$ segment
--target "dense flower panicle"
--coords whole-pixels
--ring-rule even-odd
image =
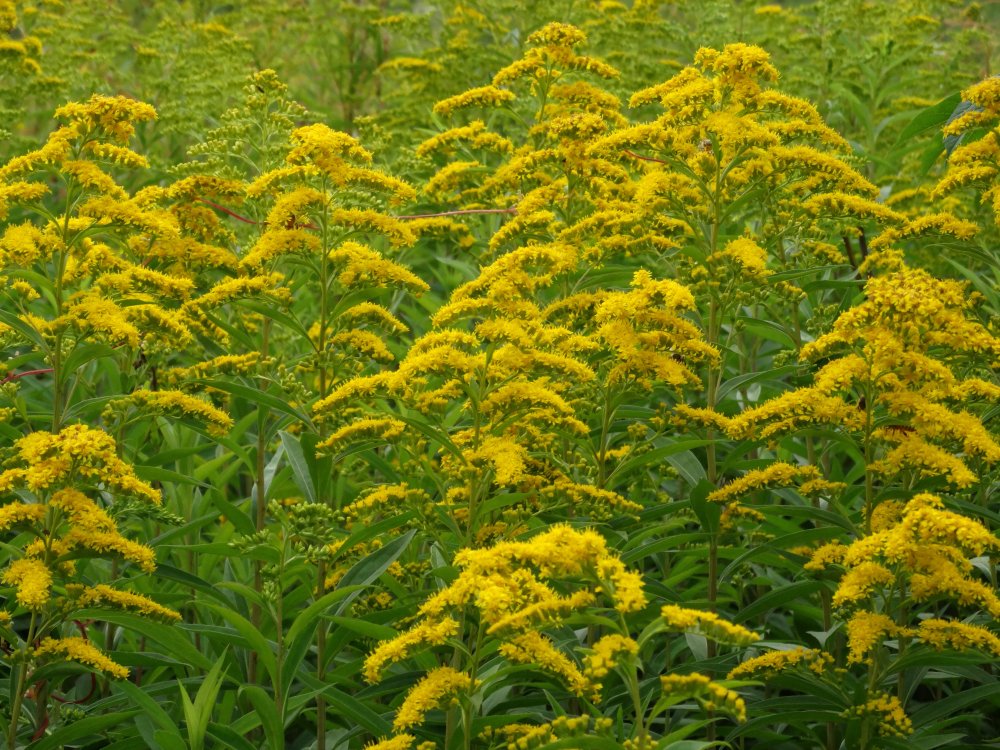
[[[499,652],[514,663],[532,664],[561,678],[578,696],[592,690],[593,685],[574,661],[539,629],[561,623],[574,614],[600,605],[602,597],[623,613],[639,610],[647,604],[638,575],[626,569],[619,559],[608,552],[606,541],[594,531],[579,531],[566,526],[555,526],[525,542],[501,542],[489,548],[464,550],[454,558],[460,574],[451,584],[427,599],[417,612],[423,620],[408,632],[380,644],[369,656],[364,671],[370,681],[377,680],[386,664],[408,657],[417,647],[440,642],[457,631],[456,617],[470,607],[475,608],[486,632],[500,639]],[[555,589],[563,578],[582,578],[587,584],[563,594]]]
[[[406,289],[415,292],[423,292],[429,289],[427,284],[406,268],[386,258],[379,251],[352,241],[343,243],[328,254],[329,259],[339,270],[338,281],[345,287],[363,286],[368,287],[394,287]]]
[[[928,618],[920,621],[913,634],[923,642],[939,650],[947,648],[960,651],[965,650],[975,650],[991,654],[996,657],[1000,655],[1000,637],[983,626],[936,618]]]
[[[851,617],[847,624],[847,634],[849,651],[848,662],[857,663],[868,657],[885,639],[909,634],[909,629],[898,626],[891,618],[884,614],[865,611],[859,611]]]
[[[890,737],[906,737],[913,733],[913,722],[906,713],[900,698],[883,693],[879,693],[864,704],[856,707],[851,711],[854,715],[874,718],[877,722],[877,730],[880,735]]]
[[[40,522],[45,515],[46,511],[44,506],[40,504],[26,504],[16,501],[0,506],[0,531],[5,531],[19,524],[26,523],[30,524]]]
[[[810,649],[802,647],[796,647],[791,649],[770,651],[742,662],[728,673],[727,679],[744,679],[758,676],[767,677],[773,677],[786,670],[799,666],[804,666],[816,672],[821,672],[833,662],[833,657],[817,649]]]
[[[388,441],[403,435],[406,429],[406,423],[393,418],[364,418],[343,426],[317,445],[317,450],[334,451],[343,445],[363,439],[372,439],[382,441]]]
[[[978,478],[967,462],[975,458],[992,465],[1000,461],[1000,444],[975,414],[955,406],[977,392],[992,400],[991,389],[982,390],[974,376],[965,381],[959,374],[970,356],[986,355],[991,365],[1000,355],[1000,340],[969,315],[973,302],[962,282],[935,279],[925,271],[908,267],[900,261],[888,272],[871,278],[866,284],[864,301],[839,316],[830,331],[802,347],[801,359],[810,360],[834,356],[816,374],[812,385],[785,393],[728,420],[726,427],[731,436],[768,438],[812,423],[831,424],[852,433],[865,435],[878,449],[866,469],[888,483],[896,477],[940,478],[959,488],[973,485]]]
[[[77,662],[83,665],[104,673],[116,679],[126,679],[130,671],[125,667],[116,663],[85,639],[81,637],[70,637],[68,638],[45,638],[34,650],[33,655],[35,659],[43,659],[54,658]]]
[[[931,197],[940,198],[964,187],[976,187],[980,192],[980,203],[992,210],[996,224],[1000,227],[1000,107],[997,93],[1000,88],[996,76],[992,76],[962,91],[963,100],[971,104],[958,116],[953,118],[943,129],[943,133],[949,136],[967,136],[977,128],[985,128],[987,132],[975,141],[960,140],[950,154],[946,173],[934,189]]]
[[[234,422],[230,416],[207,401],[180,391],[162,390],[153,391],[142,389],[133,392],[124,398],[111,401],[106,408],[105,414],[110,414],[117,410],[127,410],[130,406],[148,414],[171,415],[193,419],[206,424],[210,433],[224,436],[231,428]]]
[[[694,299],[686,288],[670,280],[654,280],[647,271],[636,271],[632,281],[632,292],[609,293],[597,308],[594,321],[599,325],[597,335],[618,355],[619,363],[609,374],[612,381],[634,380],[646,384],[659,380],[677,388],[702,383],[684,363],[717,361],[718,352],[703,340],[697,328],[681,316],[681,312],[694,306]]]
[[[177,611],[163,606],[148,597],[129,592],[116,589],[104,584],[91,587],[78,587],[72,591],[68,586],[68,591],[74,598],[77,604],[82,607],[107,607],[136,612],[140,614],[170,622],[180,621],[181,615]]]
[[[498,88],[495,84],[471,89],[438,102],[434,107],[434,113],[440,115],[449,115],[460,109],[472,107],[498,107],[511,102],[516,98],[512,92]]]
[[[365,518],[374,516],[381,513],[396,511],[408,504],[425,502],[428,496],[422,490],[410,488],[406,483],[396,484],[377,485],[364,492],[362,496],[353,502],[343,507],[342,511],[348,519]]]
[[[661,676],[660,680],[663,693],[673,699],[696,698],[707,711],[720,711],[730,714],[739,722],[746,722],[747,714],[745,700],[737,693],[701,674],[693,673],[685,675],[674,674]]]
[[[629,637],[618,634],[610,634],[599,639],[592,647],[592,651],[585,659],[585,676],[597,685],[615,668],[622,659],[630,655],[635,656],[638,652],[638,643]]]
[[[132,496],[158,505],[161,501],[160,493],[147,483],[139,479],[129,465],[117,456],[114,439],[105,432],[82,425],[70,425],[57,434],[39,431],[18,440],[15,444],[17,458],[15,465],[0,474],[0,491],[9,492],[14,488],[22,486],[36,492],[77,479],[89,482],[101,482],[108,488],[122,494]]]
[[[825,481],[816,467],[805,465],[797,466],[782,462],[775,462],[762,469],[753,470],[713,491],[708,496],[709,500],[717,502],[727,502],[764,488],[783,487],[799,485],[802,494],[815,494],[836,492],[846,486],[842,483]]]
[[[381,678],[381,674],[386,666],[406,658],[417,648],[428,645],[439,645],[459,632],[459,623],[451,618],[446,617],[430,622],[422,622],[394,639],[383,641],[366,657],[363,671],[367,682],[377,682]]]
[[[394,729],[398,731],[422,724],[427,711],[444,706],[448,702],[456,700],[457,695],[470,692],[475,688],[476,681],[466,674],[446,666],[431,671],[410,689],[396,714],[393,724]]]
[[[661,610],[661,617],[669,630],[697,632],[711,639],[722,643],[734,645],[749,645],[760,639],[759,635],[743,627],[727,621],[712,612],[684,608],[676,605],[664,605]]]
[[[500,653],[513,663],[534,665],[563,679],[569,689],[576,695],[583,695],[590,690],[590,686],[584,674],[574,662],[555,646],[552,640],[539,632],[531,630],[516,635],[502,643],[499,649]]]
[[[14,561],[9,564],[2,577],[3,582],[17,587],[16,597],[19,604],[31,610],[39,610],[47,604],[50,598],[53,579],[52,572],[43,560],[31,558],[23,558]]]
[[[417,739],[413,735],[406,733],[400,733],[388,738],[373,742],[365,745],[365,750],[409,750]]]

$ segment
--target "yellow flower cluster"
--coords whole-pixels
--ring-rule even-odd
[[[131,392],[127,397],[110,401],[105,410],[106,416],[118,411],[126,411],[132,408],[145,414],[168,415],[196,420],[207,425],[209,432],[216,435],[225,435],[234,424],[231,417],[207,401],[180,391],[164,390],[154,391],[143,389]]]
[[[599,639],[592,647],[592,651],[585,659],[584,675],[599,689],[600,681],[624,658],[628,656],[635,656],[638,652],[638,643],[629,637],[616,634],[610,634]]]
[[[821,673],[834,662],[833,657],[817,649],[809,649],[802,647],[796,647],[785,650],[774,650],[746,660],[730,671],[727,676],[728,679],[744,679],[759,676],[764,678],[773,677],[786,670],[803,665],[814,672]]]
[[[438,667],[427,674],[409,690],[396,714],[393,725],[394,729],[398,731],[422,724],[428,711],[441,707],[450,701],[456,701],[458,696],[472,692],[476,686],[476,681],[467,675],[450,667]]]
[[[566,526],[555,526],[525,542],[503,542],[489,548],[464,550],[455,557],[455,565],[461,570],[457,578],[446,588],[431,596],[418,610],[422,622],[396,638],[381,642],[366,660],[364,672],[369,681],[377,681],[388,664],[407,658],[416,648],[440,643],[458,631],[457,615],[472,607],[487,633],[500,639],[499,652],[512,662],[535,665],[563,679],[573,692],[581,695],[593,687],[583,672],[540,628],[561,622],[576,612],[598,606],[602,592],[609,605],[624,613],[639,610],[647,604],[639,576],[626,569],[619,559],[608,551],[606,541],[594,531],[579,531]],[[559,593],[563,579],[581,578],[588,583],[566,595]]]
[[[977,187],[980,191],[980,201],[992,209],[996,222],[1000,226],[1000,105],[1000,83],[995,75],[961,92],[963,98],[972,105],[947,125],[943,131],[946,135],[959,136],[980,127],[988,128],[986,134],[974,141],[961,143],[949,156],[947,171],[934,190],[933,197],[939,197],[967,186]]]
[[[903,704],[898,697],[879,692],[875,697],[871,698],[863,705],[856,707],[848,713],[857,716],[874,719],[878,734],[888,737],[906,737],[913,733],[913,726],[912,721],[905,711]]]
[[[731,714],[738,722],[745,722],[747,717],[745,700],[737,693],[701,674],[694,673],[685,675],[664,675],[660,677],[661,687],[664,694],[673,700],[696,698],[707,711],[717,711]]]
[[[760,636],[756,633],[726,620],[712,612],[691,609],[673,605],[664,605],[661,610],[661,617],[668,630],[683,632],[695,632],[720,643],[738,646],[747,646],[759,640]]]
[[[40,660],[50,658],[56,658],[68,661],[73,661],[104,673],[116,679],[126,679],[130,673],[127,668],[116,663],[85,639],[81,637],[70,637],[68,638],[46,638],[33,650],[33,657]]]

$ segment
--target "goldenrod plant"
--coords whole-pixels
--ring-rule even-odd
[[[614,750],[990,748],[997,734],[998,596],[999,337],[996,7],[948,0],[759,2],[466,0],[230,3],[0,1],[0,729],[5,747],[377,750]]]

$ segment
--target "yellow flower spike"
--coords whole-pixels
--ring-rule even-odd
[[[665,694],[674,698],[696,698],[708,711],[722,711],[729,714],[741,723],[746,721],[746,707],[744,699],[737,693],[713,681],[705,675],[694,673],[686,675],[664,675],[660,677],[661,687]]]
[[[382,642],[366,658],[363,670],[366,680],[371,683],[378,682],[385,667],[392,663],[405,659],[418,647],[424,645],[441,645],[449,638],[458,634],[459,626],[457,621],[447,617],[438,621],[421,623],[396,637]]]
[[[760,639],[759,635],[741,626],[731,623],[711,612],[697,610],[685,608],[675,605],[664,605],[661,610],[661,616],[669,630],[684,632],[696,632],[721,643],[737,646],[743,646],[752,644]]]
[[[406,268],[383,257],[380,252],[356,242],[350,241],[342,243],[338,248],[331,251],[328,256],[333,263],[341,269],[338,278],[339,283],[349,288],[362,285],[369,287],[373,286],[403,288],[416,292],[424,292],[429,289],[428,285]]]
[[[164,390],[153,391],[140,389],[123,398],[110,401],[105,410],[106,415],[116,409],[133,407],[148,414],[171,415],[192,419],[206,424],[210,433],[216,435],[225,435],[232,427],[233,421],[230,416],[207,401],[180,391]]]
[[[445,116],[453,114],[456,110],[473,107],[500,107],[513,101],[516,97],[512,92],[498,88],[494,85],[489,85],[467,90],[459,94],[440,101],[434,105],[433,112],[438,115]]]
[[[126,679],[130,671],[125,667],[116,663],[88,641],[81,637],[71,637],[69,638],[45,638],[38,647],[34,648],[33,655],[35,659],[60,658],[67,661],[74,661],[106,674],[116,679]]]
[[[470,693],[476,688],[477,682],[468,675],[445,665],[431,671],[409,690],[396,714],[392,727],[397,731],[407,729],[422,724],[428,711],[441,707],[456,700],[460,695]]]
[[[804,666],[814,671],[821,671],[833,663],[833,657],[817,649],[808,649],[801,646],[786,650],[777,650],[768,652],[744,661],[730,671],[726,678],[731,680],[759,677],[767,678],[775,676],[786,670],[799,666]]]
[[[582,696],[590,690],[588,681],[578,666],[559,650],[549,638],[536,631],[528,631],[502,643],[499,650],[502,655],[512,662],[520,664],[532,664],[563,679],[569,689],[577,696]]]
[[[349,443],[361,440],[368,440],[389,441],[400,436],[405,432],[407,425],[399,420],[392,418],[378,418],[371,417],[357,420],[339,429],[324,440],[317,444],[316,451],[334,452]]]
[[[409,750],[413,745],[416,740],[415,736],[406,733],[402,733],[389,738],[387,738],[365,745],[365,750]]]
[[[782,462],[775,462],[762,469],[753,470],[715,490],[708,495],[708,500],[715,502],[726,502],[765,488],[778,488],[799,485],[804,494],[836,491],[846,487],[841,483],[826,482],[822,479],[818,468],[808,465],[798,466]]]
[[[956,650],[976,650],[993,654],[1000,658],[1000,637],[984,627],[962,622],[951,621],[935,618],[922,619],[915,630],[915,635],[925,643],[938,650],[948,648]]]
[[[19,524],[24,523],[34,524],[40,522],[46,514],[45,506],[40,504],[26,504],[16,501],[0,506],[0,531],[5,531]]]
[[[115,589],[103,584],[92,587],[83,587],[75,597],[79,605],[83,607],[108,607],[130,611],[169,622],[180,621],[181,617],[180,613],[163,606],[147,597],[129,592]]]
[[[851,617],[847,624],[847,634],[849,651],[848,658],[848,663],[857,663],[866,659],[872,651],[886,639],[903,635],[912,635],[913,631],[899,626],[890,618],[883,614],[865,611],[859,611]]]
[[[893,572],[886,567],[878,563],[870,561],[864,561],[850,568],[841,579],[832,601],[835,606],[842,606],[859,602],[867,599],[878,590],[894,585],[896,578]]]
[[[19,604],[31,610],[39,610],[47,604],[50,598],[53,579],[52,571],[42,560],[27,558],[12,561],[2,575],[3,582],[16,587],[16,597]]]
[[[591,682],[595,691],[600,691],[600,682],[626,656],[638,654],[638,643],[631,638],[617,634],[610,634],[603,637],[593,644],[591,651],[584,659],[584,674]]]
[[[897,697],[882,693],[878,693],[862,706],[858,706],[848,712],[856,716],[876,718],[877,722],[877,730],[880,735],[891,737],[906,737],[913,733],[912,721],[906,713],[902,703]]]

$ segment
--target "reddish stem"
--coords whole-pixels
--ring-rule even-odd
[[[514,207],[499,209],[475,209],[457,210],[426,214],[396,216],[395,218],[402,220],[411,220],[415,219],[443,217],[461,215],[488,214],[509,214],[516,213],[518,207]]]
[[[13,373],[4,378],[0,383],[6,383],[27,376],[45,374],[53,372],[53,368],[40,368],[17,373]]]
[[[200,197],[195,199],[228,215],[233,217],[242,222],[254,225],[260,223],[240,215],[229,209],[221,205]]]
[[[626,149],[622,151],[627,155],[639,160],[646,161],[663,164],[667,164],[667,161],[651,157],[643,156]]]

